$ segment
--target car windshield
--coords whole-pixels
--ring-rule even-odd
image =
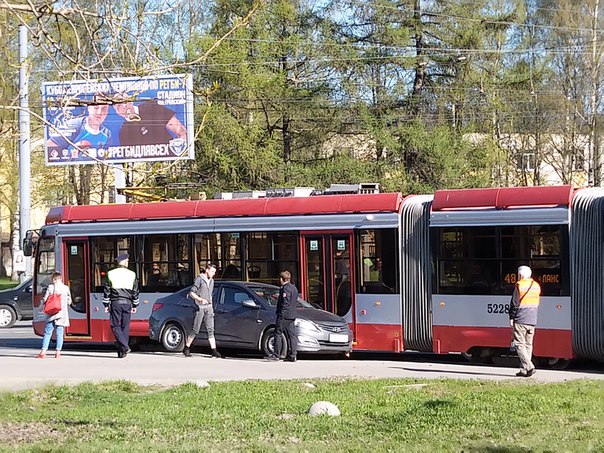
[[[258,296],[265,300],[272,306],[277,306],[280,288],[279,287],[259,286],[251,286],[248,288]],[[298,307],[305,308],[314,308],[309,303],[302,299],[298,297]]]

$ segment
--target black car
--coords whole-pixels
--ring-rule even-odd
[[[23,319],[28,320],[33,319],[32,290],[32,280],[30,277],[14,288],[0,291],[0,328],[10,328],[19,320]]]
[[[274,350],[274,333],[277,302],[280,290],[278,286],[253,282],[216,281],[213,296],[213,302],[215,314],[215,338],[219,347],[255,350],[269,356]],[[298,352],[339,353],[349,353],[352,348],[353,335],[346,321],[338,315],[315,308],[300,298],[298,304],[298,317],[295,321],[298,339]],[[197,307],[194,301],[187,296],[191,288],[186,288],[156,301],[149,322],[150,338],[161,343],[166,350],[173,352],[183,351],[187,333],[191,330]],[[206,331],[202,328],[194,343],[201,345],[208,345]],[[286,342],[285,335],[282,340]]]

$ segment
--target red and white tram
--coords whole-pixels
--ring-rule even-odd
[[[201,265],[213,262],[219,265],[218,278],[277,283],[280,270],[288,268],[304,299],[348,319],[355,336],[354,350],[402,352],[408,350],[442,353],[461,352],[480,360],[506,352],[512,339],[506,312],[519,264],[529,265],[543,290],[533,354],[554,363],[581,356],[604,361],[604,191],[597,189],[574,190],[569,186],[436,191],[433,196],[403,196],[397,193],[338,194],[88,206],[67,206],[51,209],[37,242],[34,271],[34,310],[39,312],[38,304],[52,272],[61,270],[76,302],[70,310],[71,326],[67,329],[66,340],[102,342],[114,341],[102,303],[102,286],[116,255],[128,251],[132,268],[140,276],[141,304],[131,323],[133,339],[148,339],[148,319],[156,299],[191,284]],[[40,336],[44,330],[41,319],[34,319],[34,331]]]

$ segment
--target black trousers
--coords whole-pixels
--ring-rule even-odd
[[[290,357],[296,357],[297,353],[297,338],[295,330],[295,319],[289,319],[279,318],[276,323],[275,334],[275,352],[277,357],[281,357],[283,349],[282,333],[285,333],[288,347],[287,356]]]
[[[132,307],[130,303],[120,303],[112,302],[110,306],[110,325],[116,339],[117,344],[116,344],[118,351],[123,352],[128,350],[129,337],[131,314]]]

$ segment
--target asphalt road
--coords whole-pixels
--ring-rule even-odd
[[[77,384],[85,381],[128,380],[145,385],[156,384],[166,386],[176,385],[187,382],[200,382],[257,379],[308,379],[338,377],[379,378],[451,378],[456,379],[527,380],[513,376],[517,371],[516,359],[501,360],[497,366],[478,365],[469,363],[459,355],[439,355],[414,353],[396,354],[353,354],[351,359],[334,359],[327,357],[305,356],[296,363],[268,362],[257,356],[227,351],[226,359],[212,359],[205,350],[195,350],[192,358],[186,358],[180,354],[169,354],[152,347],[148,350],[133,352],[123,359],[118,359],[111,346],[101,344],[69,343],[64,346],[63,357],[57,360],[52,353],[44,360],[35,358],[42,340],[33,334],[30,322],[20,322],[11,329],[0,329],[0,390],[17,390],[49,384]],[[589,362],[580,362],[563,371],[540,369],[530,380],[541,382],[556,382],[586,378],[604,380],[604,364]]]

